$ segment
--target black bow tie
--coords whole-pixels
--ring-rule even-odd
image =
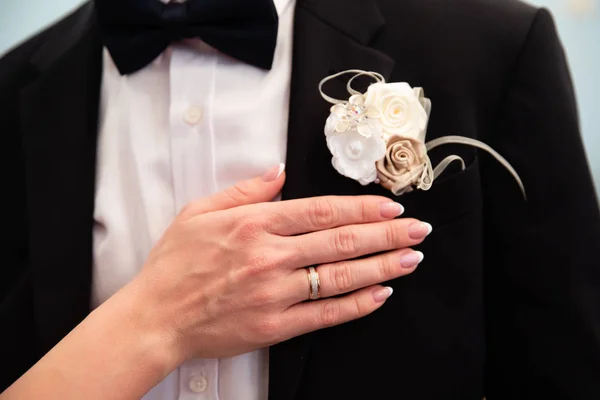
[[[183,3],[164,3],[159,0],[95,0],[95,7],[104,43],[120,73],[124,75],[140,70],[161,54],[171,43],[188,38],[199,38],[209,45],[236,59],[263,69],[271,69],[276,43],[278,24],[278,16],[272,0],[189,0]]]

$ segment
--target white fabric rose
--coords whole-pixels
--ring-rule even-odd
[[[325,126],[325,130],[324,130],[326,137],[329,137],[335,134],[336,134],[336,127],[340,120],[341,120],[341,116],[338,114],[334,112],[332,112],[328,118],[327,118]]]
[[[377,174],[376,161],[384,157],[386,150],[386,144],[379,132],[368,137],[361,135],[355,128],[347,132],[327,135],[327,145],[333,156],[332,161],[333,167],[342,175],[355,180],[364,185],[374,182],[377,178]]]
[[[417,140],[424,141],[426,132],[430,105],[430,101],[423,96],[422,89],[418,88],[413,89],[406,82],[392,83],[385,83],[381,82],[373,84],[368,88],[365,99],[365,106],[377,109],[380,113],[379,120],[382,126],[383,136],[384,140],[388,141],[393,136],[398,136]]]

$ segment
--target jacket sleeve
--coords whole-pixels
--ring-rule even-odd
[[[523,399],[600,399],[600,213],[579,130],[576,104],[570,74],[552,16],[546,9],[540,9],[536,14],[510,77],[494,134],[489,143],[512,163],[524,181],[527,197],[525,202],[512,178],[494,160],[486,159],[482,166],[485,222],[484,230],[486,326],[487,337],[486,394],[488,400]]]
[[[3,202],[2,229],[3,233],[0,248],[0,361],[0,394],[32,366],[40,357],[39,351],[35,338],[33,311],[32,277],[28,265],[28,244],[26,183],[20,124],[20,90],[32,77],[24,61],[36,43],[35,39],[10,52],[0,59],[0,138],[2,145],[3,165],[2,194]]]

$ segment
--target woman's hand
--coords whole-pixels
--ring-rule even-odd
[[[190,358],[216,358],[232,356],[268,346],[305,333],[363,317],[379,308],[391,294],[391,290],[377,284],[411,273],[422,258],[422,254],[408,248],[421,242],[431,230],[430,225],[411,219],[393,219],[402,213],[402,207],[386,198],[372,196],[350,197],[325,197],[269,203],[280,191],[284,181],[284,175],[276,168],[263,177],[243,182],[225,191],[190,204],[180,213],[151,253],[143,270],[132,284],[143,299],[143,326],[156,330],[176,341],[181,363]],[[322,299],[308,302],[309,288],[306,267],[316,265],[320,278]],[[382,254],[361,258],[374,253]]]
[[[235,355],[273,344],[301,334],[362,317],[378,309],[391,294],[391,290],[377,284],[412,272],[423,256],[407,247],[420,243],[431,230],[430,225],[409,219],[394,220],[402,211],[402,207],[382,197],[327,197],[269,203],[281,190],[285,177],[277,166],[262,178],[247,181],[209,198],[192,203],[181,212],[151,253],[143,269],[134,280],[96,309],[33,367],[0,396],[3,400],[40,398],[51,399],[126,400],[139,399],[180,364],[190,358],[216,358]],[[322,299],[308,302],[309,288],[306,266],[316,265],[320,275]]]

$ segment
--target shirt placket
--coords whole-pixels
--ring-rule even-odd
[[[177,213],[191,201],[211,194],[214,180],[214,167],[212,150],[211,114],[212,90],[214,86],[214,58],[200,56],[191,49],[173,47],[170,59],[170,124],[171,166],[175,212]],[[218,400],[218,359],[195,359],[182,364],[178,369],[179,381],[179,393],[178,400]]]

